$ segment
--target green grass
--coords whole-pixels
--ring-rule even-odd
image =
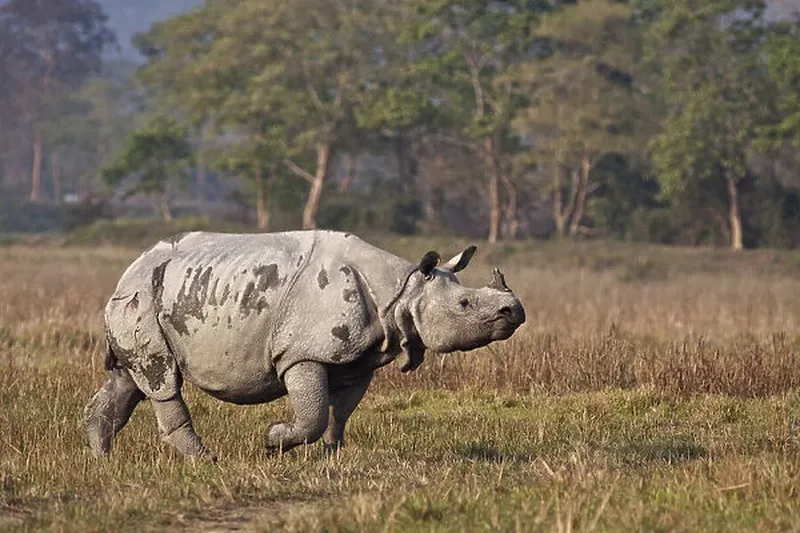
[[[683,400],[654,390],[616,390],[555,396],[466,392],[416,391],[412,397],[398,393],[369,394],[349,425],[349,445],[337,458],[325,459],[318,444],[275,459],[265,458],[259,445],[267,422],[289,414],[283,402],[253,408],[224,405],[189,387],[187,397],[199,432],[221,457],[219,465],[186,463],[158,439],[152,410],[145,404],[138,409],[109,461],[92,459],[76,417],[98,380],[89,371],[57,366],[46,372],[5,366],[2,379],[0,502],[6,527],[76,531],[173,527],[208,522],[210,517],[239,513],[244,519],[298,531],[317,530],[461,531],[542,529],[683,531],[772,529],[798,524],[797,489],[800,485],[800,394],[750,400],[701,395]]]
[[[263,433],[268,423],[292,415],[286,401],[248,407],[224,404],[187,385],[184,392],[198,432],[221,459],[218,465],[185,461],[159,439],[151,405],[140,404],[107,461],[91,458],[81,423],[82,408],[104,379],[102,308],[118,277],[139,249],[102,247],[0,247],[0,531],[159,531],[164,530],[413,531],[800,531],[800,286],[796,282],[799,263],[791,253],[760,252],[737,255],[723,251],[594,244],[515,243],[481,247],[476,263],[463,274],[468,285],[488,280],[491,265],[499,264],[528,310],[528,322],[511,340],[467,354],[427,355],[427,362],[413,375],[400,374],[392,365],[382,370],[352,418],[346,434],[348,445],[338,457],[324,458],[320,444],[300,449],[277,459],[263,456]],[[411,259],[430,247],[454,254],[464,241],[377,237],[373,240]]]

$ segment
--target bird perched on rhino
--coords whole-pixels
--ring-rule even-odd
[[[404,373],[422,365],[426,348],[441,353],[470,350],[510,337],[525,320],[525,311],[497,268],[486,288],[468,288],[460,285],[455,274],[466,267],[477,249],[472,245],[442,265],[438,254],[430,251],[415,265],[347,233],[313,230],[262,234],[232,234],[193,232],[162,240],[138,257],[125,271],[105,308],[108,380],[87,405],[84,412],[90,447],[96,456],[109,454],[114,437],[125,425],[138,403],[146,398],[152,402],[161,436],[184,455],[217,460],[196,433],[180,391],[184,379],[222,401],[240,404],[261,404],[287,395],[294,412],[294,421],[269,424],[264,437],[269,454],[322,439],[327,451],[343,445],[346,422],[362,398],[376,370],[396,360]]]

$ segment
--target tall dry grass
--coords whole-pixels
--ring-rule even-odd
[[[550,244],[487,248],[462,275],[465,285],[480,285],[489,279],[492,265],[499,265],[526,308],[527,322],[510,340],[470,353],[443,355],[428,353],[426,364],[412,375],[400,375],[392,366],[380,372],[375,388],[410,388],[487,389],[513,391],[573,392],[611,387],[649,387],[682,394],[717,393],[759,397],[796,388],[800,382],[800,259],[768,253],[731,254],[724,251],[695,250],[640,247]],[[121,248],[33,248],[13,247],[0,250],[0,357],[14,364],[72,362],[93,370],[101,369],[104,352],[102,309],[120,274],[139,251]],[[412,260],[428,247],[437,247],[445,253],[457,253],[462,243],[394,240],[381,243]]]
[[[0,530],[92,531],[245,529],[303,531],[638,530],[789,530],[797,524],[796,488],[800,479],[800,395],[790,391],[799,383],[800,261],[794,254],[763,252],[735,255],[720,251],[588,244],[562,245],[531,243],[484,247],[462,278],[466,285],[487,282],[493,265],[499,265],[527,308],[528,322],[512,339],[468,354],[428,355],[426,364],[409,376],[391,366],[383,369],[348,427],[349,446],[341,457],[324,461],[320,447],[307,447],[278,460],[263,458],[262,437],[266,423],[290,416],[286,402],[246,407],[223,404],[187,385],[185,395],[199,432],[221,457],[220,466],[183,462],[168,445],[159,441],[151,406],[143,402],[123,432],[108,462],[90,457],[80,418],[83,405],[104,379],[102,309],[120,274],[138,251],[124,248],[0,248]],[[465,241],[385,239],[377,242],[412,260],[430,248],[455,254]]]

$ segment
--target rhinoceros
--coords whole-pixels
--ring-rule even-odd
[[[425,349],[443,353],[470,350],[510,337],[525,320],[524,308],[496,268],[488,286],[475,289],[460,285],[455,274],[467,266],[477,247],[471,246],[443,264],[436,252],[427,252],[416,265],[380,249],[349,233],[314,230],[255,234],[192,232],[160,241],[137,258],[123,274],[104,311],[107,346],[105,365],[109,378],[84,408],[84,416],[91,450],[97,457],[109,454],[115,435],[124,427],[137,404],[145,398],[151,399],[162,438],[186,457],[217,459],[196,434],[181,392],[183,379],[218,399],[237,404],[261,404],[287,395],[294,412],[294,422],[275,422],[266,427],[265,450],[273,454],[322,439],[327,453],[343,445],[345,424],[364,395],[376,369],[396,361],[402,372],[414,371],[423,361]]]

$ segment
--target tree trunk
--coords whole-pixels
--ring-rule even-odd
[[[726,174],[726,181],[729,197],[729,218],[731,242],[731,249],[735,251],[739,251],[743,249],[743,242],[741,216],[739,211],[738,190],[735,180],[730,176]]]
[[[501,172],[497,154],[498,146],[498,132],[494,132],[493,135],[485,139],[484,144],[485,155],[488,157],[490,173],[489,188],[489,201],[490,213],[488,243],[496,243],[499,235],[501,211],[499,193],[499,185]]]
[[[570,185],[568,193],[568,201],[566,206],[563,206],[562,174],[566,170],[560,163],[556,163],[555,168],[553,188],[554,188],[554,220],[558,237],[562,241],[567,234],[567,226],[574,214],[580,187],[580,176],[578,172],[572,172]]]
[[[403,132],[397,136],[395,144],[395,155],[398,175],[401,185],[401,190],[406,194],[413,194],[413,185],[411,182],[411,175],[409,162],[408,149],[406,145],[406,141]]]
[[[588,152],[584,151],[582,156],[581,167],[576,194],[575,208],[570,225],[569,233],[572,237],[577,234],[585,207],[588,186],[589,174],[591,166],[590,158]]]
[[[510,239],[515,239],[517,235],[519,225],[519,221],[517,211],[517,197],[516,190],[506,172],[501,172],[501,179],[506,193],[507,201],[505,208],[505,218],[507,222],[507,227],[506,234]]]
[[[62,200],[62,186],[61,179],[60,156],[56,150],[51,157],[51,173],[53,181],[54,193],[54,199],[56,204],[60,204]]]
[[[197,151],[196,168],[196,200],[202,203],[205,202],[206,176],[206,170],[204,158],[204,151],[201,140],[201,145]]]
[[[562,241],[565,236],[566,220],[563,209],[563,198],[561,176],[563,169],[561,165],[557,163],[554,165],[553,188],[553,213],[554,221],[558,238]]]
[[[35,202],[39,201],[41,197],[41,175],[43,151],[43,139],[41,134],[37,132],[34,139],[34,155],[32,171],[32,185],[30,195],[30,201]]]
[[[307,201],[303,213],[303,229],[314,229],[317,227],[316,216],[318,212],[324,183],[328,175],[330,164],[332,157],[332,147],[330,143],[320,143],[317,148],[317,162],[316,171],[311,182],[311,187]]]
[[[269,222],[270,214],[266,206],[263,172],[262,166],[260,162],[255,163],[255,176],[257,200],[257,228],[261,230],[267,230],[269,226]]]
[[[357,158],[351,154],[347,154],[345,157],[347,162],[347,171],[340,185],[339,192],[342,193],[346,193],[351,185],[354,179],[355,175],[357,171]]]
[[[164,221],[172,221],[173,219],[167,198],[166,193],[162,193],[158,195],[158,206]]]

